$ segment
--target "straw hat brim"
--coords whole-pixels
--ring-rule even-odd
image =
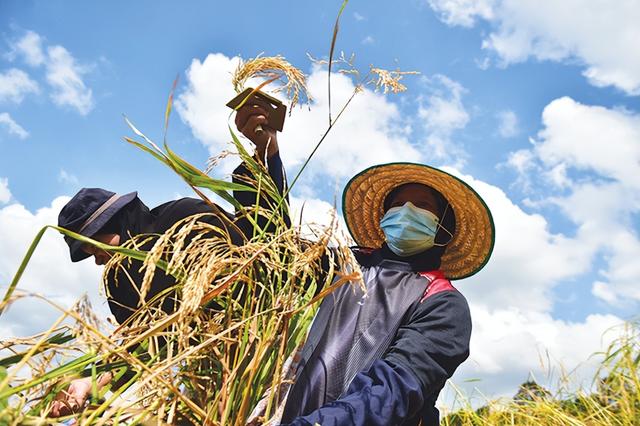
[[[456,230],[441,259],[441,269],[448,279],[462,279],[477,273],[487,262],[495,244],[495,229],[491,213],[486,204],[473,188],[460,179],[441,170],[421,164],[411,163],[390,163],[370,167],[352,178],[347,184],[343,193],[342,207],[345,220],[349,230],[356,243],[361,247],[380,248],[386,239],[379,225],[384,212],[383,204],[386,197],[394,188],[407,183],[418,183],[427,185],[438,191],[447,199],[455,214]]]

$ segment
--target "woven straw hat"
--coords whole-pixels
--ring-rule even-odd
[[[448,279],[460,279],[471,276],[484,267],[492,252],[495,240],[495,228],[490,210],[480,196],[465,182],[443,171],[425,165],[412,163],[390,163],[371,167],[359,173],[348,182],[343,193],[343,212],[349,231],[359,246],[375,248],[381,247],[385,239],[379,224],[384,213],[383,204],[386,197],[394,188],[407,183],[418,183],[430,186],[444,196],[455,212],[456,230],[442,257],[441,269]]]

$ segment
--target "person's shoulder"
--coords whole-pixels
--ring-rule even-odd
[[[186,197],[180,199],[167,202],[160,205],[151,210],[151,214],[155,217],[156,227],[159,231],[163,231],[179,221],[190,216],[203,213],[215,213],[209,204],[200,199]]]
[[[458,315],[469,316],[469,306],[465,296],[438,270],[435,274],[425,273],[420,273],[423,277],[429,281],[425,291],[415,307],[416,314],[421,315],[434,311],[439,311],[443,310],[454,312]]]
[[[442,271],[438,270],[433,270],[435,271],[421,272],[419,274],[428,281],[427,287],[420,301],[422,303],[438,295],[446,295],[453,298],[458,298],[466,300],[464,297],[452,283],[444,274]]]
[[[206,203],[199,199],[185,197],[175,200],[169,201],[159,205],[151,210],[152,214],[157,217],[165,215],[169,213],[188,213],[194,212],[197,213],[205,207],[206,207]],[[190,215],[191,214],[186,214],[185,217]]]

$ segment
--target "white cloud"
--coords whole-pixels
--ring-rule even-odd
[[[499,122],[498,132],[502,138],[511,138],[517,135],[519,131],[518,124],[518,118],[514,111],[510,110],[503,110],[505,111],[500,111],[497,115]]]
[[[3,204],[8,203],[12,196],[8,185],[8,179],[6,178],[0,178],[0,204]]]
[[[39,34],[28,30],[25,35],[17,41],[11,44],[11,51],[8,56],[11,61],[20,56],[28,65],[36,67],[44,66],[47,82],[51,88],[50,98],[57,106],[70,107],[82,115],[87,115],[94,107],[93,91],[83,82],[83,76],[89,71],[89,67],[78,64],[77,60],[67,49],[60,45],[54,45],[44,46],[44,39]],[[3,87],[7,93],[4,96],[16,102],[20,102],[26,92],[39,92],[37,84],[33,81],[23,72],[13,68],[4,79],[8,80],[3,83],[3,75],[0,73],[0,102],[3,98]]]
[[[60,171],[58,175],[58,180],[59,182],[67,184],[76,186],[79,185],[79,181],[77,177],[63,169],[60,169]]]
[[[26,130],[13,120],[9,113],[4,112],[0,114],[0,127],[4,126],[9,134],[14,135],[21,139],[25,139],[30,135]]]
[[[366,89],[354,98],[347,113],[337,123],[316,154],[304,178],[311,178],[319,174],[327,175],[329,184],[338,179],[349,177],[354,171],[377,163],[408,160],[421,161],[421,153],[408,141],[406,125],[396,105],[390,102],[381,94]],[[235,95],[230,84],[223,83],[230,80],[230,74],[237,64],[239,58],[228,58],[221,54],[209,54],[204,61],[194,60],[187,71],[188,89],[177,98],[176,108],[182,119],[190,126],[195,137],[204,143],[214,155],[227,148],[230,137],[226,125],[230,110],[224,105]],[[296,108],[287,119],[284,132],[279,137],[283,160],[289,169],[302,164],[326,129],[328,120],[327,77],[326,70],[314,66],[308,80],[308,88],[314,99],[311,108]],[[341,74],[333,74],[332,79],[332,101],[334,117],[340,107],[351,95],[355,87],[351,79]]]
[[[640,55],[635,54],[640,38],[640,4],[635,1],[623,1],[613,2],[581,0],[568,0],[561,2],[541,2],[534,0],[486,0],[482,1],[464,0],[427,0],[431,6],[447,24],[471,27],[478,18],[492,23],[493,29],[483,40],[483,47],[496,53],[505,65],[523,61],[531,57],[541,60],[567,61],[577,61],[585,66],[584,74],[593,85],[600,86],[614,86],[630,94],[640,94]]]
[[[536,146],[535,152],[545,165],[552,166],[563,163],[579,170],[595,172],[603,176],[617,180],[640,190],[640,180],[638,176],[638,166],[640,159],[640,115],[623,110],[608,109],[600,106],[592,106],[581,104],[568,97],[564,97],[555,100],[545,107],[542,118],[545,127],[538,136],[542,143]]]
[[[39,87],[37,83],[29,77],[29,75],[23,71],[16,68],[12,68],[3,73],[0,73],[0,102],[7,102],[21,103],[26,95],[39,92]]]
[[[350,177],[356,170],[360,170],[375,164],[396,161],[421,161],[422,155],[409,140],[410,132],[396,105],[388,100],[384,95],[365,89],[355,96],[347,111],[339,120],[323,143],[310,165],[309,175],[328,175],[329,184]],[[305,108],[294,111],[281,138],[282,153],[283,159],[288,166],[297,166],[305,160],[326,129],[328,119],[327,78],[326,69],[314,68],[309,78],[309,89],[315,101],[310,110]],[[351,95],[355,88],[351,79],[344,75],[334,74],[331,81],[332,89],[332,105],[333,117]]]
[[[190,128],[196,138],[209,148],[209,152],[213,155],[217,155],[223,150],[229,148],[228,143],[231,139],[227,125],[233,125],[233,120],[228,120],[232,111],[225,104],[236,95],[230,83],[231,79],[231,74],[239,64],[239,57],[227,58],[224,54],[208,54],[204,61],[194,59],[187,71],[187,89],[176,98],[176,109],[182,119]]]
[[[592,355],[605,349],[622,331],[619,327],[624,322],[614,315],[589,315],[584,322],[570,322],[553,319],[547,312],[523,311],[513,308],[489,309],[471,304],[473,331],[471,341],[471,354],[469,359],[451,379],[467,395],[473,395],[474,388],[482,389],[486,395],[486,389],[491,389],[490,399],[500,396],[511,397],[516,393],[518,386],[533,375],[539,384],[555,390],[562,378],[568,378],[570,383],[561,383],[570,390],[589,389],[599,363],[603,358]],[[463,379],[471,377],[480,381],[466,384]],[[478,405],[484,405],[486,400],[473,401]]]
[[[493,9],[495,1],[489,0],[427,0],[432,9],[439,14],[440,19],[449,25],[458,25],[466,27],[473,26],[477,18],[491,19],[494,13]]]
[[[570,236],[552,232],[548,220],[540,214],[526,212],[509,198],[502,189],[449,168],[447,171],[463,179],[481,195],[492,212],[496,229],[496,239],[493,255],[485,268],[477,274],[454,284],[468,299],[472,311],[473,328],[470,358],[453,377],[453,382],[468,395],[472,395],[474,388],[478,388],[491,398],[498,396],[512,396],[531,373],[544,385],[556,390],[561,373],[557,368],[565,368],[564,372],[572,371],[573,388],[589,386],[599,359],[590,357],[594,352],[602,351],[617,334],[604,334],[610,327],[624,323],[622,319],[613,315],[589,315],[582,321],[563,321],[552,316],[555,301],[553,290],[566,280],[582,276],[591,269],[598,246],[581,236]],[[451,398],[444,394],[440,400],[451,404]],[[478,379],[480,382],[464,383],[468,378]],[[480,406],[487,401],[475,401]],[[555,369],[550,377],[549,368]],[[549,363],[542,363],[549,356]]]
[[[34,253],[33,257],[17,287],[20,292],[31,292],[41,294],[68,308],[84,293],[89,293],[94,305],[104,317],[107,311],[106,302],[98,294],[100,278],[100,269],[89,260],[72,264],[69,258],[68,248],[61,235],[54,231],[47,231]],[[70,198],[60,197],[54,200],[50,206],[42,208],[33,213],[20,204],[12,203],[0,209],[0,282],[4,288],[11,280],[37,232],[45,225],[57,223],[57,214]],[[0,318],[0,328],[8,328],[15,336],[23,336],[46,330],[61,313],[50,307],[44,302],[31,298],[16,301]]]
[[[73,108],[82,115],[88,114],[93,108],[94,104],[92,90],[86,86],[82,79],[82,75],[86,73],[87,69],[77,64],[75,58],[62,46],[57,45],[47,48],[48,59],[46,63],[46,78],[53,90],[51,97],[55,104],[62,106],[69,106]]]
[[[43,64],[46,58],[42,48],[43,41],[42,37],[38,34],[32,31],[27,31],[25,35],[17,41],[11,45],[12,50],[8,56],[12,60],[18,55],[24,58],[26,63],[32,66],[38,66]]]
[[[640,192],[636,189],[631,189],[621,182],[595,183],[576,185],[567,197],[557,197],[554,201],[571,220],[578,226],[577,237],[582,245],[594,247],[603,257],[606,267],[596,272],[593,277],[592,293],[606,302],[618,307],[628,307],[636,305],[640,302],[640,291],[637,284],[640,279],[640,269],[637,260],[640,255],[640,242],[636,228],[633,224],[633,216],[640,212]]]
[[[425,104],[419,108],[418,115],[428,135],[425,142],[429,146],[431,157],[442,160],[454,160],[457,166],[461,166],[466,158],[466,154],[463,148],[450,139],[454,131],[464,128],[469,120],[469,115],[462,102],[462,97],[466,90],[461,84],[443,75],[436,75],[431,78],[423,78],[429,93]]]
[[[457,175],[477,191],[488,205],[492,213],[496,229],[494,251],[490,262],[480,273],[461,282],[461,289],[476,306],[495,307],[509,306],[527,312],[550,312],[553,306],[551,290],[564,279],[577,276],[589,270],[594,248],[590,245],[586,246],[570,237],[549,231],[549,222],[541,215],[528,213],[512,202],[500,188],[465,175],[461,175],[457,170],[447,169],[450,173]]]
[[[590,253],[591,262],[595,262],[595,255],[601,255],[606,267],[593,273],[592,293],[606,302],[619,306],[623,306],[640,302],[640,293],[637,289],[637,283],[640,278],[640,270],[635,260],[640,254],[640,242],[637,229],[633,224],[634,218],[640,211],[640,181],[638,177],[640,158],[640,115],[621,109],[611,109],[581,104],[568,97],[564,97],[551,102],[543,111],[543,128],[539,133],[531,149],[512,153],[509,163],[516,167],[524,180],[536,183],[553,183],[563,194],[547,199],[577,226],[574,241]],[[520,165],[516,158],[525,158],[529,161],[526,167]]]

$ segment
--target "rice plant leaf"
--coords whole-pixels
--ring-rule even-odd
[[[328,95],[329,117],[329,126],[332,122],[331,113],[331,77],[332,61],[334,53],[335,45],[339,29],[339,21],[342,14],[349,0],[344,0],[339,10],[334,27],[333,32],[329,55],[328,66]]]
[[[190,174],[199,175],[204,175],[204,173],[197,168],[186,161],[170,149],[170,148],[166,142],[164,146],[167,156],[172,163],[179,167],[185,172]]]
[[[35,250],[48,226],[45,226],[39,231],[29,247],[18,269],[3,298],[2,302],[0,302],[0,317],[9,302],[13,293],[29,262]]]
[[[134,126],[132,122],[130,121],[126,115],[123,115],[125,121],[135,134],[142,138],[155,150],[162,155],[164,155],[164,154],[160,148],[150,139]]]
[[[179,73],[174,80],[169,96],[165,110],[164,130],[164,134],[163,139],[166,145],[166,137],[168,129],[169,120],[172,108],[174,97],[175,90],[179,79]]]
[[[46,346],[51,345],[62,345],[76,338],[71,333],[59,333],[46,340],[44,347],[43,347],[36,351],[34,355],[46,350]],[[9,356],[0,360],[0,368],[8,367],[22,360],[25,355],[27,355],[28,351],[25,351],[20,353]]]
[[[9,396],[0,398],[0,411],[5,410],[8,406],[8,400]],[[4,380],[7,376],[7,372],[5,367],[4,366],[0,366],[0,382],[4,381]]]
[[[169,161],[166,157],[162,155],[157,153],[156,151],[141,143],[130,138],[124,136],[124,140],[129,143],[146,152],[150,154],[170,167],[171,165]]]

